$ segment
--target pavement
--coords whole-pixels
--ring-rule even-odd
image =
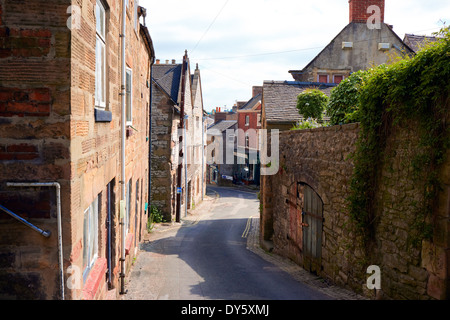
[[[264,248],[261,247],[259,236],[259,217],[252,217],[251,224],[247,239],[247,249],[291,275],[294,279],[327,295],[336,300],[368,300],[366,298],[342,287],[336,286],[322,278],[310,273],[289,259],[282,257],[271,252],[271,243],[264,243]],[[207,188],[207,193],[204,197],[204,200],[194,209],[188,210],[187,216],[182,216],[179,223],[175,222],[154,224],[153,230],[144,237],[144,243],[154,241],[163,238],[166,232],[172,230],[184,227],[188,227],[196,224],[211,211],[220,195],[210,188]],[[219,187],[222,188],[236,188],[244,192],[257,193],[252,189],[241,186],[239,187]]]

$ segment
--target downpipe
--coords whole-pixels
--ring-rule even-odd
[[[121,200],[126,202],[126,178],[125,173],[126,157],[125,153],[126,141],[126,80],[125,66],[126,44],[126,0],[122,0],[122,24],[121,39],[122,37],[121,46],[121,74],[122,78],[121,91],[121,182]],[[125,218],[126,212],[123,212],[123,215],[121,219],[122,229],[121,259],[120,257],[121,269],[120,277],[121,281],[121,287],[120,294],[125,294],[125,257],[126,259],[125,245],[126,229]],[[124,209],[128,211],[128,208]]]
[[[61,187],[58,182],[38,183],[21,183],[7,182],[7,187],[55,187],[56,191],[57,213],[57,240],[58,244],[59,266],[60,288],[61,300],[65,300],[64,280],[63,263],[63,257],[62,234],[61,209]]]

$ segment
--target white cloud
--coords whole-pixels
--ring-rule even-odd
[[[322,1],[306,0],[169,0],[162,1],[140,0],[140,5],[147,8],[147,25],[153,40],[157,57],[163,61],[167,59],[176,59],[180,61],[186,48],[191,59],[191,68],[198,62],[201,71],[205,109],[210,110],[217,106],[231,107],[236,100],[247,100],[251,98],[251,85],[262,85],[264,80],[293,80],[287,70],[302,68],[347,25],[349,17],[348,0],[326,0]],[[386,0],[385,22],[392,24],[399,37],[403,37],[405,33],[430,34],[438,29],[440,18],[450,23],[450,4],[448,0],[434,0],[430,2],[419,0]],[[247,56],[233,59],[216,59],[236,56]],[[278,54],[267,54],[275,52],[285,52]]]

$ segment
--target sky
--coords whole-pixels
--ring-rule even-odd
[[[302,69],[349,23],[349,9],[348,0],[168,0],[161,1],[148,0],[139,0],[139,4],[147,9],[146,23],[153,41],[156,57],[163,63],[167,60],[181,62],[184,52],[188,51],[192,73],[198,63],[201,75],[204,105],[206,112],[219,107],[229,109],[238,101],[248,101],[252,96],[252,86],[262,86],[265,80],[294,80],[288,71]],[[406,32],[420,35],[429,35],[450,24],[450,0],[386,0],[385,22],[394,26],[394,31],[403,39]]]

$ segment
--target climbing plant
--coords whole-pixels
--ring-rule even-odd
[[[424,48],[412,58],[406,58],[388,66],[382,65],[365,72],[362,76],[345,82],[339,95],[346,90],[356,93],[357,99],[348,98],[346,103],[338,104],[339,97],[331,98],[335,108],[338,121],[349,111],[357,116],[352,118],[360,122],[360,135],[353,156],[354,170],[350,185],[350,194],[348,198],[351,217],[360,233],[367,242],[373,235],[376,218],[373,203],[378,182],[378,173],[385,155],[386,140],[394,127],[400,123],[406,121],[417,123],[417,130],[420,140],[418,149],[411,160],[412,176],[422,187],[421,202],[410,203],[414,210],[413,236],[411,241],[413,245],[419,245],[423,239],[432,237],[433,233],[431,224],[427,223],[427,217],[432,212],[433,204],[439,190],[440,184],[437,170],[450,146],[449,138],[450,134],[448,123],[449,119],[450,65],[450,33],[448,27],[439,33],[440,40]]]
[[[358,121],[358,101],[362,86],[370,74],[370,71],[361,70],[352,74],[331,91],[329,102],[327,106],[327,114],[330,118],[330,124],[335,125],[349,123]]]

